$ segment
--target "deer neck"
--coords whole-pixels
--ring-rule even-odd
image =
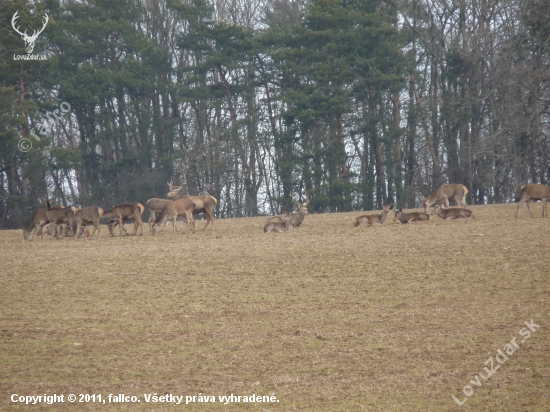
[[[387,211],[383,211],[381,217],[380,222],[381,220],[381,224],[384,224],[387,218],[387,216],[389,212],[389,210]]]

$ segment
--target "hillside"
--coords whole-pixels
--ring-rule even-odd
[[[391,410],[408,411],[477,410],[543,411],[550,405],[550,253],[550,218],[541,219],[541,204],[534,204],[532,219],[524,206],[515,220],[515,204],[473,206],[477,220],[444,221],[435,216],[431,222],[405,225],[393,222],[393,211],[384,227],[353,228],[352,221],[360,212],[308,215],[303,226],[289,233],[262,233],[265,218],[215,220],[213,232],[202,232],[205,221],[198,221],[195,235],[167,231],[153,238],[146,227],[144,236],[109,237],[104,225],[100,241],[38,240],[24,244],[21,231],[0,231],[0,298],[2,310],[0,333],[0,409],[28,410],[32,407],[10,402],[11,395],[65,394],[64,404],[42,404],[36,410],[69,410],[68,394],[101,394],[105,404],[81,403],[80,409],[173,410],[174,404],[145,402],[148,394],[197,397],[190,410]],[[514,337],[518,347],[488,380],[476,378],[491,357],[495,358]],[[249,395],[274,396],[278,402],[263,404],[242,402]],[[108,394],[134,396],[141,402],[120,404],[109,402]],[[460,409],[452,397],[464,400],[467,385],[474,392]],[[241,402],[224,405],[220,397],[232,395],[241,396]],[[538,324],[526,339],[524,321]],[[209,397],[210,403],[199,403],[199,396]]]

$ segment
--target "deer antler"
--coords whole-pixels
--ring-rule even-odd
[[[19,31],[18,27],[15,26],[17,20],[19,16],[18,15],[18,11],[16,11],[13,16],[12,19],[11,24],[12,22],[12,26],[16,32],[22,36],[27,36],[26,31],[26,29],[24,33],[23,33],[20,31]]]
[[[49,17],[46,13],[45,15],[45,20],[43,26],[38,32],[35,30],[32,37],[35,38],[41,33],[43,32],[49,20]]]
[[[173,190],[174,186],[173,185],[173,180],[171,179],[169,183],[168,181],[168,186],[170,190]]]

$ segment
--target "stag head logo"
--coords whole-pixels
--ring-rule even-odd
[[[35,30],[31,36],[27,35],[27,30],[21,32],[18,27],[16,27],[17,20],[19,16],[17,10],[12,17],[12,26],[17,33],[21,36],[25,43],[25,47],[28,54],[32,53],[35,45],[35,41],[45,28],[48,22],[49,18],[47,14],[45,14],[43,26],[40,30]]]

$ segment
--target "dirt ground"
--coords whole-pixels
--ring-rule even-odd
[[[215,220],[213,231],[202,232],[205,221],[198,221],[196,234],[172,233],[171,229],[153,238],[146,227],[142,236],[109,237],[107,227],[103,225],[100,240],[39,240],[23,243],[22,230],[0,232],[0,410],[119,410],[170,411],[183,407],[189,410],[322,411],[547,411],[550,404],[550,218],[541,218],[541,204],[533,204],[533,219],[524,206],[515,220],[515,204],[472,206],[477,220],[444,221],[435,216],[430,223],[402,224],[393,222],[393,210],[384,226],[354,228],[352,222],[361,212],[308,215],[303,226],[288,233],[262,233],[265,218]],[[26,405],[24,396],[63,395],[63,403]],[[68,400],[69,393],[77,396],[75,403]]]

